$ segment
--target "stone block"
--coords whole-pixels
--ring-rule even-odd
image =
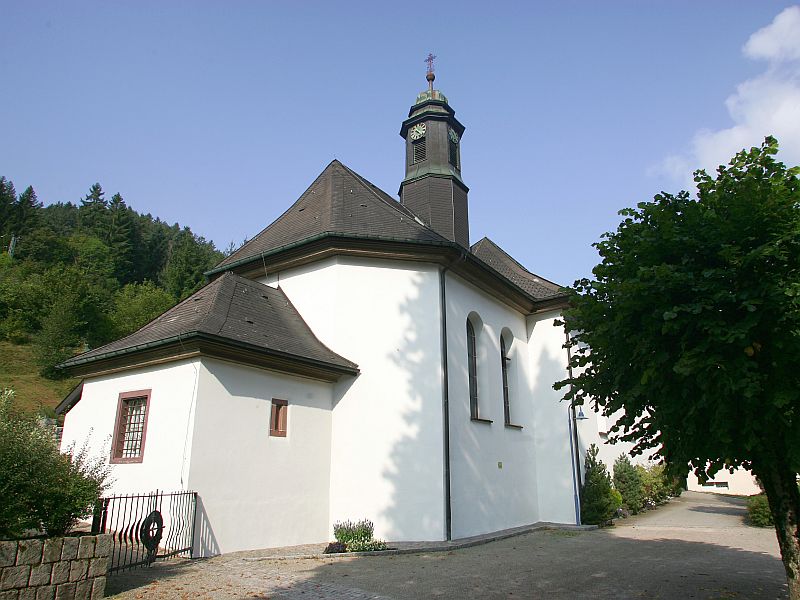
[[[44,563],[51,563],[60,560],[64,538],[51,538],[44,541],[42,561]]]
[[[76,583],[65,583],[57,586],[56,591],[55,600],[75,600],[75,595]]]
[[[80,559],[86,559],[91,558],[95,556],[95,546],[96,538],[93,536],[84,536],[79,538],[79,545],[77,557]]]
[[[89,565],[88,573],[88,577],[93,578],[91,577],[106,576],[108,569],[108,558],[97,558],[90,560]]]
[[[38,539],[29,539],[27,540],[20,540],[18,543],[18,549],[16,559],[16,565],[34,565],[41,564],[43,541]]]
[[[112,538],[111,534],[101,534],[96,536],[95,557],[106,557],[110,556],[112,549]]]
[[[92,589],[91,600],[96,600],[104,598],[105,589],[106,585],[106,577],[98,577],[94,579]]]
[[[36,600],[36,589],[32,587],[19,590],[18,600]]]
[[[90,600],[91,596],[92,586],[92,580],[83,580],[76,583],[75,600]]]
[[[79,560],[71,561],[69,579],[70,582],[76,582],[87,578],[87,576],[89,561],[85,559]]]
[[[77,558],[77,554],[79,543],[79,539],[72,537],[67,537],[63,539],[63,543],[61,556],[61,560],[73,560]]]
[[[51,585],[36,588],[36,600],[54,600],[55,596],[56,586]]]
[[[17,541],[0,541],[0,567],[11,566],[15,564],[17,549]]]
[[[27,586],[28,580],[30,573],[30,565],[20,565],[16,566],[2,568],[2,574],[0,574],[0,590],[4,591],[15,588],[22,588]]]
[[[9,590],[7,591],[0,592],[0,600],[18,600],[18,590]]]
[[[70,563],[67,561],[62,561],[53,564],[52,568],[51,583],[54,584],[61,584],[69,581],[70,569]]]
[[[28,585],[32,587],[44,585],[49,585],[53,565],[49,563],[33,566],[30,573]]]

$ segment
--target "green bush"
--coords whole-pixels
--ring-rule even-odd
[[[641,511],[644,505],[644,487],[640,473],[630,461],[627,455],[622,454],[615,462],[613,470],[613,480],[615,488],[620,492],[623,500],[623,506],[632,513],[636,514]]]
[[[106,487],[109,468],[103,459],[93,459],[89,457],[87,444],[77,452],[72,449],[62,455],[57,447],[52,429],[39,425],[33,417],[22,415],[15,411],[13,404],[14,393],[10,390],[1,390],[0,395],[0,505],[0,538],[16,538],[31,534],[65,535],[79,519],[90,516],[96,501]]]
[[[669,497],[668,481],[665,473],[665,469],[664,465],[656,464],[645,467],[638,464],[635,468],[639,474],[643,490],[643,501],[645,505],[652,506],[657,506],[666,502]]]
[[[581,501],[581,522],[588,524],[603,525],[611,521],[616,511],[620,507],[621,501],[619,494],[611,487],[611,479],[603,462],[597,458],[598,452],[597,446],[593,444],[588,449],[585,460],[585,470]]]
[[[750,523],[759,527],[773,527],[774,523],[766,495],[761,494],[747,498],[747,510]]]
[[[355,522],[349,521],[336,522],[333,527],[336,540],[341,544],[344,544],[348,552],[361,552],[381,550],[385,550],[387,546],[382,540],[373,540],[374,527],[373,523],[367,519]]]

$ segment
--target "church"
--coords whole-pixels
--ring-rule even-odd
[[[573,524],[579,521],[578,490],[580,479],[574,412],[551,387],[568,373],[564,329],[554,325],[567,300],[559,285],[535,275],[487,237],[472,243],[469,232],[469,189],[460,165],[464,130],[429,67],[427,89],[418,95],[399,131],[405,142],[405,173],[397,199],[335,159],[278,219],[207,273],[207,285],[131,335],[69,359],[61,367],[84,382],[58,406],[65,417],[62,446],[89,444],[114,464],[112,493],[141,493],[155,489],[198,491],[195,556],[329,541],[335,521],[371,519],[377,538],[393,541],[451,540],[541,522]]]

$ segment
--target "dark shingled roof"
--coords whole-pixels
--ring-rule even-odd
[[[549,298],[560,294],[560,286],[552,282],[533,274],[488,238],[484,237],[470,248],[472,254],[533,297],[539,299]]]
[[[396,240],[424,242],[448,242],[445,238],[426,226],[410,211],[390,196],[338,161],[334,159],[295,203],[270,225],[217,265],[216,270],[247,258],[256,257],[263,253],[316,236],[327,233]]]
[[[59,366],[67,368],[79,363],[102,358],[110,354],[135,350],[157,342],[194,334],[204,334],[263,351],[274,351],[350,370],[357,370],[357,365],[337,354],[320,342],[280,288],[276,289],[228,272],[129,336],[69,359]]]

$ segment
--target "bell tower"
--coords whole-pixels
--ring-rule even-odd
[[[405,177],[400,186],[399,192],[401,203],[409,208],[427,225],[442,236],[468,249],[469,243],[468,206],[467,199],[468,189],[461,177],[461,141],[465,128],[455,117],[455,111],[449,106],[446,96],[433,87],[435,76],[433,69],[434,56],[429,53],[427,73],[428,89],[419,94],[401,128],[400,134],[406,142],[406,160]]]

